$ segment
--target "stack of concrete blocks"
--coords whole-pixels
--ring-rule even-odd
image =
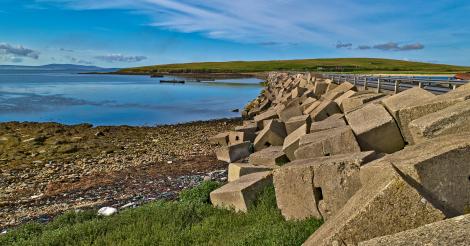
[[[337,84],[313,74],[270,73],[267,77],[267,88],[241,112],[246,120],[243,126],[211,138],[211,142],[220,146],[223,151],[217,154],[219,159],[229,162],[229,183],[210,194],[213,205],[245,212],[266,186],[274,185],[278,207],[286,220],[300,220],[310,218],[322,219],[326,222],[306,241],[304,245],[347,245],[351,244],[378,245],[382,242],[398,242],[420,232],[455,224],[454,220],[445,220],[470,212],[470,99],[470,85],[466,85],[448,93],[437,96],[417,87],[394,95],[358,90],[351,82]],[[429,228],[424,225],[432,223]]]

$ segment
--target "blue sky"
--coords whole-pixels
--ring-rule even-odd
[[[37,65],[52,63],[70,63],[111,67],[127,67],[144,65],[202,61],[295,59],[339,57],[376,57],[464,65],[470,65],[470,0],[419,1],[415,0],[376,1],[368,0],[236,0],[0,0],[0,64]]]

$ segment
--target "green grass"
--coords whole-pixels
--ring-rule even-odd
[[[171,64],[122,69],[119,73],[156,73],[161,72],[184,73],[217,73],[244,73],[255,72],[278,71],[282,70],[326,72],[343,72],[366,73],[452,73],[470,71],[470,67],[414,62],[388,59],[368,58],[333,58],[329,59],[316,59],[294,60],[256,61],[205,62],[199,63]]]
[[[316,220],[294,221],[285,221],[276,207],[275,202],[274,187],[269,187],[263,192],[258,200],[247,214],[213,208],[208,202],[210,192],[218,186],[215,182],[205,182],[200,186],[188,191],[182,192],[180,201],[175,202],[163,201],[155,202],[138,208],[125,210],[116,215],[109,217],[96,217],[95,211],[77,212],[69,212],[57,218],[52,222],[47,224],[29,223],[0,237],[0,245],[301,245],[322,223]]]

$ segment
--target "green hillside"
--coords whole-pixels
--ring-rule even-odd
[[[218,73],[248,73],[285,70],[327,72],[343,72],[366,73],[453,73],[470,71],[470,67],[426,63],[387,59],[363,58],[333,58],[329,59],[316,59],[294,60],[258,61],[241,61],[219,62],[207,62],[159,65],[122,69],[117,73]]]

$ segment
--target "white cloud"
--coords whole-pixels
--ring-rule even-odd
[[[15,57],[25,57],[34,59],[38,59],[39,57],[39,52],[28,48],[26,48],[21,45],[13,45],[6,43],[0,43],[0,56]]]

